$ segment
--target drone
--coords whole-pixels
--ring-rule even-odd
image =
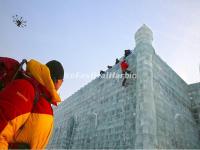
[[[13,21],[17,26],[18,27],[22,28],[26,27],[26,25],[27,21],[24,21],[22,17],[20,17],[17,15],[13,16],[12,15]]]

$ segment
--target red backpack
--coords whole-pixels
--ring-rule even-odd
[[[25,79],[29,81],[33,86],[35,90],[35,94],[34,103],[35,105],[37,101],[38,101],[40,92],[38,88],[38,84],[40,84],[37,82],[28,75],[27,75],[26,71],[22,68],[25,63],[27,63],[27,60],[25,59],[24,58],[20,64],[17,60],[11,58],[5,57],[0,57],[0,91],[4,88],[11,82],[16,79]]]
[[[39,99],[39,96],[46,96],[44,95],[43,95],[38,86],[39,84],[36,80],[29,76],[23,68],[23,65],[27,63],[27,60],[23,59],[21,63],[14,59],[6,57],[0,57],[0,91],[4,88],[11,82],[16,79],[25,79],[30,82],[33,86],[35,91],[34,104],[35,105]],[[9,143],[9,149],[30,149],[30,147],[28,144],[24,143]]]

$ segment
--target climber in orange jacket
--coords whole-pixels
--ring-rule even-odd
[[[62,84],[64,75],[64,70],[61,64],[57,61],[53,60],[44,65],[34,60],[30,60],[27,64],[27,72],[37,85],[37,90],[40,92],[37,92],[38,98],[37,102],[34,105],[34,100],[36,96],[36,90],[32,83],[25,79],[17,79],[12,82],[5,88],[0,92],[0,149],[8,149],[9,144],[12,148],[13,144],[15,149],[20,147],[15,147],[17,142],[19,146],[22,142],[28,145],[30,149],[43,149],[48,143],[53,127],[53,111],[51,107],[51,104],[57,105],[56,104],[61,101],[57,91]]]

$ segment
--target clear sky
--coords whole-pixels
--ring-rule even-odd
[[[200,78],[199,70],[200,58],[200,0],[0,0],[0,56],[12,57],[20,61],[24,58],[31,59],[35,59],[45,63],[52,59],[56,59],[63,63],[66,74],[75,73],[99,73],[99,70],[105,70],[107,65],[111,65],[115,63],[115,58],[123,56],[123,49],[134,49],[135,45],[134,35],[138,28],[144,24],[150,27],[154,34],[154,38],[153,45],[158,55],[188,83],[199,82]],[[65,78],[63,86],[60,90],[61,99],[65,99],[87,83],[92,80],[88,78],[82,79],[69,79]],[[27,28],[18,28],[12,21],[12,16],[17,14],[27,20]]]

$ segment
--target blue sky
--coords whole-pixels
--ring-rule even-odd
[[[154,34],[154,38],[153,45],[158,55],[166,62],[188,83],[199,82],[200,76],[198,66],[200,63],[200,0],[56,0],[0,0],[0,55],[14,58],[20,61],[24,58],[31,59],[35,59],[45,63],[52,59],[56,59],[62,62],[65,69],[65,73],[97,73],[101,70],[105,70],[107,65],[113,65],[116,57],[122,57],[124,48],[134,49],[135,45],[134,35],[138,28],[144,24],[150,27]],[[65,79],[63,85],[59,92],[62,98],[65,99],[91,80],[92,79]],[[27,27],[22,29],[17,27],[12,21],[12,16],[17,14],[27,20]]]

